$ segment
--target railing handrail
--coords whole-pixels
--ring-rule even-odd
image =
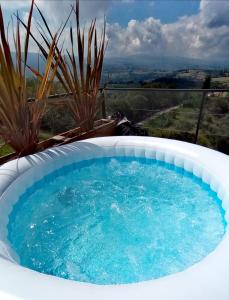
[[[222,89],[217,88],[213,88],[205,89],[201,88],[191,89],[184,88],[182,89],[162,88],[140,88],[142,87],[137,88],[125,87],[127,88],[121,87],[110,87],[104,86],[104,87],[101,92],[106,91],[117,91],[121,92],[134,91],[139,92],[137,91],[152,92],[166,92],[175,93],[179,92],[196,93],[202,93],[202,98],[199,112],[198,117],[195,135],[195,143],[197,143],[198,139],[199,132],[202,119],[205,100],[209,93],[220,93],[229,92],[229,88],[220,88]]]
[[[220,92],[218,93],[225,92],[229,92],[229,88],[215,89],[203,89],[199,88],[195,89],[189,89],[185,88],[181,89],[182,88],[177,89],[169,88],[132,88],[112,87],[104,87],[106,88],[102,88],[99,90],[108,91],[141,91],[160,92],[203,92],[207,93],[212,92]]]
[[[189,89],[187,88],[181,88],[177,89],[173,88],[146,88],[140,87],[136,88],[132,87],[110,87],[106,85],[104,85],[104,87],[99,88],[100,93],[103,95],[103,101],[101,101],[101,106],[103,118],[106,118],[106,112],[105,95],[104,91],[117,91],[121,92],[134,91],[138,92],[142,91],[147,92],[169,92],[174,93],[178,92],[197,93],[202,93],[202,99],[199,111],[199,113],[194,113],[199,115],[198,117],[196,130],[195,135],[195,143],[197,143],[201,122],[202,121],[204,104],[206,96],[210,93],[220,93],[229,92],[229,88],[212,88],[208,89],[194,88]],[[46,100],[50,99],[54,99],[56,98],[61,100],[65,98],[72,95],[72,93],[61,93],[59,94],[53,94],[46,98]],[[35,98],[29,98],[28,101],[31,102],[35,100]],[[156,111],[154,112],[159,111],[161,110],[155,110]],[[220,115],[221,114],[214,114],[216,115]],[[226,115],[227,114],[223,114],[221,115]]]
[[[129,88],[107,87],[107,86],[99,89],[100,92],[107,91],[124,91],[122,92],[129,91],[140,91],[159,92],[203,92],[208,93],[213,92],[217,93],[218,92],[220,93],[225,92],[229,92],[229,88],[225,89],[199,89],[201,88],[195,89],[186,89],[188,88],[183,89],[179,88],[180,89],[164,88]],[[58,94],[53,94],[48,96],[47,99],[62,98],[73,95],[71,94],[73,93],[62,93]],[[27,99],[30,102],[35,100],[34,96]]]
[[[156,112],[160,112],[163,110],[161,109],[146,109],[132,108],[133,111],[138,111],[153,112],[158,113]],[[200,113],[198,112],[193,112],[185,111],[181,111],[183,112],[178,112],[178,114],[197,115]],[[229,112],[225,112],[227,113],[209,113],[206,115],[213,116],[211,115],[216,116],[224,116],[229,114]]]

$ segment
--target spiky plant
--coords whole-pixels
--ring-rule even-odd
[[[28,20],[25,40],[24,43],[24,49],[22,49],[21,40],[20,23],[18,18],[17,23],[16,30],[13,34],[16,62],[13,60],[12,51],[7,40],[6,35],[2,10],[0,5],[0,32],[1,36],[0,47],[0,136],[6,144],[10,145],[14,149],[18,156],[26,155],[35,152],[38,141],[39,132],[41,121],[45,106],[44,101],[48,94],[55,76],[57,65],[53,64],[53,57],[55,50],[55,37],[52,41],[47,57],[44,75],[40,75],[38,71],[31,69],[38,78],[38,82],[35,101],[30,103],[28,102],[26,88],[26,69],[27,61],[32,18],[34,4],[34,0],[32,0]]]
[[[81,125],[82,131],[88,131],[93,128],[97,107],[97,98],[101,77],[106,46],[105,36],[106,30],[106,26],[105,22],[102,30],[102,34],[99,43],[98,41],[96,25],[96,20],[92,20],[87,33],[87,42],[85,36],[85,32],[80,29],[79,0],[76,0],[76,4],[72,8],[67,20],[62,28],[61,32],[63,32],[72,12],[75,16],[76,28],[76,34],[71,26],[70,28],[69,34],[70,38],[70,49],[66,50],[67,55],[62,55],[60,50],[56,47],[55,52],[55,59],[59,58],[57,76],[67,93],[72,93],[72,101],[69,101],[69,105],[77,125]],[[44,16],[38,7],[37,8],[39,13],[47,30],[47,35],[44,35],[41,31],[40,33],[43,40],[49,50],[51,47],[50,39],[53,40],[53,35]],[[39,47],[44,56],[47,57],[47,52],[34,36],[32,37]],[[26,28],[28,27],[21,21]],[[47,38],[48,35],[51,39]]]

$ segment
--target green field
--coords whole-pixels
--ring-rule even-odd
[[[4,145],[3,141],[0,140],[0,156],[4,156],[8,154],[12,153],[12,148],[11,150],[10,146],[6,145]]]
[[[197,93],[191,92],[164,92],[158,91],[154,92],[146,91],[132,91],[126,92],[106,91],[105,95],[107,115],[110,116],[118,111],[122,112],[129,120],[142,126],[147,129],[149,135],[154,136],[178,139],[190,142],[194,142],[195,133],[202,95],[201,91]],[[198,143],[205,146],[216,149],[229,154],[229,96],[227,92],[226,94],[212,95],[206,98],[204,109],[204,115],[202,120],[199,134]],[[42,121],[40,140],[46,139],[52,136],[68,130],[76,126],[69,108],[65,105],[61,104],[49,103]],[[3,144],[0,139],[0,156],[13,152],[9,146]],[[217,83],[221,84],[229,81],[229,77],[218,77],[213,79],[213,84]],[[164,84],[156,83],[146,83],[142,87],[169,87]],[[57,82],[53,89],[53,93],[59,93],[63,91]],[[32,80],[29,85],[30,92],[29,93],[32,97],[34,89],[34,83]],[[123,83],[123,87],[130,87]],[[167,111],[172,108],[174,110]]]
[[[204,111],[199,133],[198,144],[213,148],[229,154],[229,97],[222,97],[208,97],[205,102]],[[194,101],[186,101],[180,108],[164,114],[144,123],[144,127],[148,129],[149,135],[180,139],[181,140],[185,140],[190,142],[194,142],[196,128],[199,111],[199,103]]]
[[[136,91],[134,92],[111,92],[106,95],[107,110],[110,115],[116,111],[121,111],[129,120],[142,126],[147,130],[149,135],[153,136],[177,139],[194,143],[195,139],[195,135],[202,97],[202,92],[162,92],[158,91],[156,92]],[[229,154],[229,97],[228,93],[220,93],[208,95],[205,100],[204,110],[197,143]]]

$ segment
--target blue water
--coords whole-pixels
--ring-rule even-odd
[[[61,169],[45,177],[28,189],[15,206],[9,220],[9,239],[13,248],[19,256],[22,265],[40,272],[78,281],[100,284],[111,284],[130,283],[153,279],[181,271],[198,262],[215,249],[225,233],[226,224],[224,218],[224,213],[217,195],[205,184],[199,179],[184,170],[165,163],[150,160],[128,157],[130,158],[112,158],[96,159],[79,163]]]

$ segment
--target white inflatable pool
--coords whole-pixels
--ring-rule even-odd
[[[86,300],[98,299],[103,300],[111,299],[126,300],[138,300],[142,299],[149,300],[228,300],[229,256],[229,234],[227,230],[223,239],[214,252],[210,254],[200,262],[182,272],[151,281],[122,285],[99,285],[76,282],[42,274],[20,266],[18,257],[10,248],[7,238],[7,231],[8,217],[12,210],[14,204],[29,186],[49,173],[66,165],[86,159],[110,156],[131,156],[152,158],[179,166],[192,173],[210,185],[211,189],[215,191],[222,202],[222,206],[226,212],[225,217],[229,223],[229,157],[221,153],[199,146],[178,141],[155,138],[137,137],[107,137],[87,140],[71,144],[57,148],[53,148],[40,153],[12,161],[0,167],[0,299],[49,300],[75,299]]]

